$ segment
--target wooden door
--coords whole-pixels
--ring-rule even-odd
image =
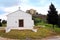
[[[24,24],[23,20],[19,20],[19,27],[23,27],[24,25]]]

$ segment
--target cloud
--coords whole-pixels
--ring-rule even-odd
[[[5,20],[3,19],[7,20],[7,16],[5,15],[9,15],[8,14],[13,12],[17,10],[18,10],[18,6],[12,6],[10,7],[6,7],[2,10],[6,13],[2,14],[0,14],[0,19],[2,19]]]
[[[6,15],[7,13],[0,15],[0,19],[5,20],[7,20],[7,16]]]
[[[10,13],[15,11],[19,8],[18,4],[17,6],[13,6],[5,8],[4,7],[4,11],[7,13]]]
[[[45,1],[44,0],[38,0],[39,2],[38,2],[39,4],[36,4],[39,5],[39,6],[34,6],[35,4],[32,3],[33,5],[30,4],[28,3],[29,1],[23,5],[20,5],[22,10],[25,11],[29,9],[31,9],[31,8],[37,10],[39,13],[42,13],[42,14],[47,14],[48,9],[49,5],[51,4],[46,2],[47,0],[45,0]],[[44,2],[46,2],[47,4],[40,6],[40,2],[43,2],[41,4],[44,4]],[[22,2],[22,3],[24,3]],[[34,1],[35,2],[35,1]],[[44,2],[43,1],[44,1]],[[27,4],[28,3],[28,4]]]
[[[29,1],[27,0],[20,0],[18,1],[22,3],[19,3],[19,5],[9,6],[11,7],[2,7],[3,11],[7,12],[5,13],[1,15],[0,14],[1,17],[0,18],[5,19],[7,19],[5,15],[6,15],[19,9],[18,8],[20,5],[21,8],[21,10],[25,11],[30,9],[34,9],[38,11],[37,12],[44,14],[46,14],[46,12],[43,12],[47,10],[47,5],[45,6],[40,6],[42,7],[38,6],[34,6],[30,5]]]
[[[3,3],[3,5],[5,5],[5,6],[1,6],[0,9],[3,10],[5,13],[1,15],[0,15],[1,17],[0,18],[7,19],[5,15],[9,14],[10,13],[15,11],[18,10],[19,5],[21,10],[25,11],[30,9],[34,9],[37,10],[37,12],[41,13],[41,14],[45,14],[46,15],[48,10],[49,10],[49,6],[51,3],[52,0],[50,1],[49,0],[35,0],[35,1],[31,2],[32,0],[14,0],[12,1],[10,0],[9,4],[11,5],[10,6],[7,4],[6,5]],[[60,14],[60,8],[59,8],[59,5],[57,5],[57,3],[53,1],[53,4],[55,5]],[[6,5],[8,6],[7,8]],[[9,2],[7,1],[7,3]],[[35,1],[37,1],[36,3]],[[4,2],[5,2],[6,0]],[[15,2],[15,1],[17,1]],[[19,2],[17,3],[17,2]],[[56,1],[56,0],[55,1]],[[13,1],[14,1],[14,2]],[[11,4],[10,3],[11,3]]]

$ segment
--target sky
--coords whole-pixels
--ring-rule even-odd
[[[13,12],[19,9],[20,6],[20,10],[25,11],[30,9],[34,9],[35,10],[39,13],[46,15],[48,12],[47,12],[49,9],[49,5],[50,7],[51,1],[53,3],[55,7],[58,12],[59,15],[60,11],[60,0],[0,0],[0,19],[5,20],[3,19],[7,20],[7,16],[5,15],[9,15],[8,14]]]

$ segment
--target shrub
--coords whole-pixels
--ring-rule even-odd
[[[2,24],[0,21],[0,26],[1,28]]]

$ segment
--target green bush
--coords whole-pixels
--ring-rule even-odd
[[[1,28],[2,24],[0,21],[0,26]]]
[[[56,27],[54,29],[55,32],[60,34],[60,28]]]

